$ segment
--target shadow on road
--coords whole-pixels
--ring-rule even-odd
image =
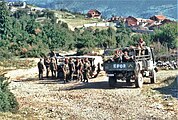
[[[110,87],[107,81],[98,81],[100,82],[95,82],[83,83],[79,84],[76,86],[71,87],[66,89],[67,90],[71,90],[86,89],[114,89],[116,88],[119,89],[117,88],[121,89],[125,89],[132,88],[130,89],[134,88],[133,83],[128,84],[124,82],[117,82],[116,87],[112,88]]]
[[[175,78],[170,78],[170,77],[164,80],[165,83],[166,81],[167,85],[167,86],[157,88],[153,89],[156,90],[160,92],[161,94],[165,94],[165,96],[171,96],[177,98],[178,98],[178,76]]]
[[[22,78],[20,79],[12,80],[15,82],[25,82],[38,81],[38,79],[36,78],[23,78],[25,79]]]
[[[50,78],[45,78],[42,80],[37,79],[39,78],[25,78],[27,79],[13,80],[15,82],[39,82],[36,84],[63,84],[64,82],[62,80]]]

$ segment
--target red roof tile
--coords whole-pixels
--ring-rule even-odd
[[[166,19],[166,17],[162,15],[156,15],[154,16],[158,18],[156,19],[162,20]]]

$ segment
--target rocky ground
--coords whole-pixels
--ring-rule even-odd
[[[17,70],[9,72],[6,76],[11,78],[11,82],[10,87],[11,91],[15,94],[20,105],[20,108],[18,112],[14,114],[10,113],[0,113],[0,119],[25,119],[29,120],[42,119],[49,120],[47,119],[56,120],[120,120],[178,120],[178,100],[170,95],[165,93],[162,89],[164,86],[168,86],[175,78],[178,72],[178,70],[166,71],[159,71],[157,75],[158,80],[158,84],[149,84],[148,78],[146,81],[142,89],[136,88],[135,89],[134,84],[128,85],[121,81],[118,81],[118,87],[114,89],[109,88],[106,75],[102,74],[97,78],[93,79],[90,79],[89,83],[84,83],[75,81],[65,84],[61,81],[48,79],[42,80],[37,80],[37,68],[33,68],[26,70]]]

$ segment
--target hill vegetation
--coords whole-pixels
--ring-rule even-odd
[[[13,93],[12,94],[8,88],[9,83],[8,83],[6,78],[5,78],[0,75],[0,112],[5,112],[9,111],[12,112],[16,112],[18,109],[18,103]]]
[[[59,51],[60,50],[72,50],[76,48],[82,53],[88,52],[95,48],[99,48],[103,49],[106,48],[123,47],[136,44],[139,37],[143,37],[147,44],[148,45],[152,44],[155,42],[161,43],[160,46],[164,46],[168,49],[172,49],[178,47],[176,41],[178,41],[177,34],[177,24],[174,23],[166,24],[157,29],[154,34],[135,34],[129,29],[124,27],[123,25],[115,30],[111,28],[99,30],[100,29],[95,29],[87,28],[82,30],[75,28],[75,31],[71,31],[68,27],[68,24],[63,22],[56,22],[57,19],[55,15],[55,11],[48,10],[44,10],[43,14],[37,12],[28,14],[25,10],[20,9],[13,13],[9,11],[8,7],[6,6],[5,2],[0,2],[1,9],[0,12],[0,49],[1,53],[0,58],[9,58],[13,56],[28,57],[39,57],[44,55],[51,50]],[[46,18],[41,21],[37,21],[37,19],[42,18]],[[159,54],[161,51],[165,52],[161,49],[157,49]]]
[[[27,2],[31,4],[35,4],[36,5],[44,8],[57,9],[63,9],[63,8],[67,9],[71,11],[85,13],[89,10],[92,9],[96,9],[100,11],[101,11],[103,16],[109,18],[113,15],[120,16],[128,16],[132,15],[136,17],[147,18],[156,14],[162,13],[164,15],[170,18],[177,19],[177,1],[175,0],[130,0],[85,0],[24,0]],[[7,0],[10,1],[20,1],[18,0]]]

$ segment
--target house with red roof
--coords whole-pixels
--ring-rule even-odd
[[[165,16],[161,15],[155,15],[151,17],[150,18],[150,19],[156,21],[160,23],[161,22],[165,20],[167,18]]]
[[[138,21],[137,18],[130,16],[128,16],[125,21],[126,25],[126,26],[130,27],[133,26],[137,26],[138,25]]]
[[[87,14],[87,18],[96,18],[100,19],[101,17],[101,12],[99,12],[99,11],[95,9],[90,9],[92,10],[89,10]]]

